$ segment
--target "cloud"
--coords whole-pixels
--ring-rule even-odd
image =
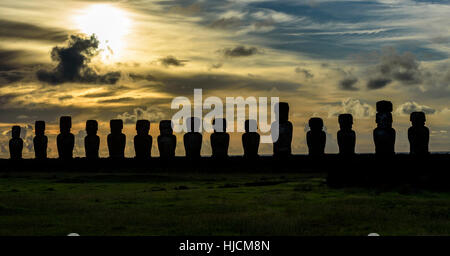
[[[218,29],[230,29],[235,28],[240,26],[242,22],[241,21],[239,18],[233,17],[229,17],[231,18],[221,18],[215,21],[209,25],[211,28]]]
[[[400,115],[409,115],[413,112],[417,111],[421,111],[425,113],[426,114],[433,114],[437,111],[436,110],[430,107],[425,105],[421,105],[413,101],[408,101],[410,102],[406,102],[398,107],[395,112],[396,113]]]
[[[97,102],[99,103],[115,103],[132,102],[136,100],[136,99],[132,97],[123,97],[121,98],[113,99],[101,100]]]
[[[159,123],[160,120],[163,120],[167,118],[167,109],[166,111],[163,109],[159,107],[152,106],[150,107],[143,108],[141,107],[135,108],[131,111],[127,112],[117,115],[116,119],[121,119],[127,124],[132,124],[136,123],[137,120],[144,119],[148,120],[153,123]]]
[[[26,23],[7,20],[0,19],[0,37],[5,38],[22,39],[46,41],[55,42],[64,42],[67,38],[67,32],[62,30],[51,28],[43,27],[31,24]]]
[[[354,118],[366,118],[374,115],[375,113],[374,108],[368,104],[362,102],[358,99],[352,98],[348,98],[343,100],[339,106],[334,106],[329,109],[328,113],[328,117],[334,117],[339,115],[340,114],[348,113],[352,114]]]
[[[254,55],[260,52],[256,47],[249,47],[241,46],[237,46],[233,48],[225,48],[219,51],[222,52],[225,57],[232,57],[230,58],[239,57],[246,57]]]
[[[195,15],[201,12],[203,8],[201,4],[199,3],[195,3],[186,6],[178,5],[170,7],[169,12],[176,14],[185,15]]]
[[[296,67],[295,70],[295,72],[299,74],[303,74],[306,79],[309,79],[314,77],[314,76],[309,70],[300,68],[301,67]]]
[[[168,67],[170,66],[174,66],[178,67],[186,65],[185,64],[185,62],[189,62],[186,60],[180,60],[176,58],[173,56],[169,56],[159,59],[160,63],[164,66]]]
[[[350,78],[345,78],[340,81],[339,82],[339,86],[342,90],[351,91],[355,91],[360,89],[354,86],[358,81],[358,79],[354,77],[348,77]]]
[[[391,79],[381,78],[373,78],[375,79],[370,79],[367,84],[367,88],[371,90],[378,89],[385,87],[387,85],[393,81]]]
[[[81,35],[71,35],[67,43],[67,47],[53,47],[51,54],[52,60],[58,63],[56,67],[52,71],[40,70],[37,72],[37,76],[40,81],[46,82],[52,84],[61,84],[67,82],[93,83],[96,84],[115,84],[119,79],[121,75],[120,72],[109,72],[105,74],[98,74],[96,70],[89,66],[90,60],[99,53],[99,42],[95,35],[88,37]]]

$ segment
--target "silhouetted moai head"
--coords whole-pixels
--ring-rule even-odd
[[[425,155],[429,154],[428,146],[429,140],[429,129],[425,126],[426,118],[424,112],[412,112],[410,116],[410,120],[413,126],[408,129],[408,139],[410,143],[410,153],[416,155]]]
[[[213,123],[214,132],[226,132],[227,126],[227,124],[226,119],[222,118],[217,118],[213,120],[212,125]]]
[[[111,134],[120,134],[122,133],[123,125],[123,121],[119,119],[112,119],[114,120],[110,120],[110,126]]]
[[[340,129],[337,134],[337,138],[339,149],[339,153],[342,155],[350,155],[355,153],[356,135],[356,134],[352,129],[353,122],[353,118],[351,114],[340,114],[338,118],[338,121],[340,125]]]
[[[340,129],[345,130],[351,130],[352,128],[353,122],[353,118],[351,114],[340,114],[338,118],[339,126],[340,124]]]
[[[71,117],[69,116],[61,116],[60,119],[60,133],[70,133],[71,128],[72,126]]]
[[[87,120],[86,123],[86,131],[87,135],[97,135],[98,127],[98,122],[95,120]]]
[[[22,157],[23,141],[20,137],[20,134],[21,130],[20,126],[13,126],[12,129],[12,137],[10,141],[9,142],[10,155],[11,159],[21,159]]]
[[[375,144],[375,148],[376,154],[381,155],[391,155],[395,154],[394,150],[395,142],[395,135],[396,137],[395,131],[392,127],[393,120],[392,115],[393,106],[391,102],[383,100],[376,103],[376,107],[377,111],[376,118],[377,128],[374,130],[373,135]]]
[[[289,104],[285,102],[280,102],[276,104],[275,105],[275,112],[277,116],[276,115],[276,120],[282,123],[283,122],[287,122],[289,119]]]
[[[250,120],[246,120],[245,123],[245,131],[246,131],[242,136],[242,140],[244,152],[244,157],[247,158],[254,158],[258,156],[258,152],[260,140],[260,136],[257,132],[257,121],[252,119]]]
[[[319,156],[324,154],[325,147],[326,141],[326,135],[324,131],[323,130],[323,121],[322,119],[317,117],[312,117],[314,118],[310,118],[308,123],[311,130],[307,132],[307,143],[309,151],[309,154],[313,156]]]
[[[201,133],[199,132],[200,130],[200,124],[201,120],[199,118],[195,117],[191,117],[186,120],[186,127],[188,132],[183,136],[184,147],[185,149],[186,157],[191,158],[199,158],[201,154],[202,139],[203,137]]]
[[[43,159],[47,158],[47,148],[48,140],[46,135],[45,137],[45,121],[36,121],[35,124],[35,135],[36,135],[33,139],[33,143],[35,154],[35,158],[38,159]]]
[[[191,117],[186,120],[186,127],[188,132],[199,132],[200,130],[200,126],[201,122],[200,118],[195,117]]]
[[[136,130],[138,135],[148,135],[150,130],[150,121],[146,120],[138,120],[136,123]]]
[[[158,148],[160,153],[160,157],[165,158],[171,158],[175,156],[176,142],[176,137],[173,133],[172,121],[170,120],[162,120],[159,125],[160,133],[158,137]]]
[[[37,136],[41,136],[45,135],[45,121],[36,121],[35,124],[35,135]]]
[[[376,102],[376,111],[379,113],[391,113],[393,110],[393,106],[392,102],[383,100],[381,101]]]
[[[425,126],[426,118],[425,113],[423,112],[412,112],[410,115],[410,120],[413,126],[418,126],[416,127]]]

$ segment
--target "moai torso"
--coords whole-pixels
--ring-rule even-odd
[[[340,125],[340,129],[337,133],[337,138],[339,149],[339,154],[344,155],[353,155],[355,152],[356,137],[356,133],[352,130],[353,118],[351,114],[341,114],[338,119]]]
[[[171,120],[164,120],[160,122],[160,134],[157,139],[159,152],[160,152],[160,157],[163,158],[171,158],[175,157],[176,141],[176,137],[173,133],[172,124]]]
[[[46,135],[45,137],[45,122],[43,121],[36,121],[35,124],[35,137],[33,138],[33,142],[35,154],[35,158],[38,159],[46,159],[47,157],[47,153],[48,139]]]
[[[125,134],[122,133],[123,125],[123,121],[121,120],[115,119],[117,120],[111,120],[110,122],[111,132],[107,137],[107,141],[109,152],[110,158],[119,159],[123,159],[125,156],[124,152],[125,150],[126,142],[126,138]]]
[[[315,156],[319,156],[324,154],[326,142],[326,133],[322,130],[323,128],[323,122],[321,118],[311,118],[309,121],[309,125],[311,130],[307,132],[307,143],[309,151],[309,155]]]
[[[183,136],[183,140],[186,156],[186,157],[191,158],[200,158],[201,154],[202,141],[203,135],[199,132],[200,128],[200,119],[195,117],[192,117],[188,119],[187,124],[187,130],[188,132]]]
[[[429,154],[428,143],[429,145],[429,129],[425,125],[425,113],[421,112],[412,112],[410,118],[411,123],[412,121],[412,126],[408,130],[408,137],[410,145],[410,154],[419,155],[425,155]]]
[[[274,107],[278,111],[278,115],[276,117],[276,121],[271,125],[272,138],[275,142],[273,144],[273,150],[274,156],[278,157],[289,156],[291,155],[291,147],[293,131],[293,127],[292,122],[288,121],[289,113],[289,107],[288,103],[280,102]],[[276,138],[276,134],[274,134],[278,129],[278,139]]]
[[[152,140],[152,136],[149,135],[150,127],[150,122],[147,120],[138,120],[136,124],[137,135],[134,138],[134,149],[135,147],[136,158],[143,159],[150,158],[151,156]]]
[[[226,131],[226,127],[227,127],[225,119],[219,118],[221,119],[215,119],[213,122],[214,129],[214,133],[211,134],[210,139],[212,151],[212,156],[216,158],[224,158],[228,157],[229,140],[230,140],[229,134]]]
[[[23,141],[20,137],[20,130],[21,132],[20,126],[13,126],[12,129],[12,137],[9,142],[10,158],[13,159],[22,159]]]
[[[97,134],[98,128],[98,124],[96,120],[88,120],[86,123],[86,129],[87,135],[84,139],[85,150],[86,158],[91,159],[95,159],[99,158],[99,153],[100,139],[98,135]]]
[[[67,116],[64,116],[60,118],[60,134],[58,134],[57,139],[57,145],[59,157],[61,159],[72,159],[73,157],[74,142],[75,140],[74,135],[70,132],[71,126],[71,117]]]
[[[258,152],[260,141],[260,135],[256,132],[257,130],[257,125],[256,120],[246,120],[245,124],[245,128],[246,132],[242,135],[242,141],[244,152],[244,158],[254,158],[258,157]]]

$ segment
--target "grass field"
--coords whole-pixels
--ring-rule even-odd
[[[384,235],[450,235],[450,193],[413,190],[407,186],[391,189],[373,189],[359,188],[331,189],[325,184],[325,174],[155,174],[151,175],[145,174],[23,174],[1,174],[0,179],[0,235],[65,235],[74,231],[83,236],[92,235],[363,235],[374,232]]]

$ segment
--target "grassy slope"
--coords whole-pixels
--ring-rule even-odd
[[[85,235],[364,235],[375,232],[385,235],[450,235],[450,193],[412,191],[406,187],[395,190],[385,191],[357,188],[331,189],[326,186],[324,175],[316,174],[221,174],[193,174],[117,175],[99,174],[95,175],[77,174],[0,175],[0,235],[64,235],[75,232]]]

